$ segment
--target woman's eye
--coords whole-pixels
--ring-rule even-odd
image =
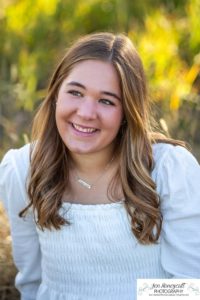
[[[73,90],[69,90],[68,93],[74,96],[81,97],[82,95],[79,91]]]
[[[106,99],[100,99],[100,103],[101,101],[103,104],[110,105],[114,105],[112,106],[116,105],[110,100]]]

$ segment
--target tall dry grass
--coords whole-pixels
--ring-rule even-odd
[[[14,280],[16,273],[16,269],[13,263],[12,257],[11,242],[10,230],[9,228],[8,219],[3,208],[2,204],[0,202],[0,300],[18,300],[20,299],[18,291],[15,289],[14,284]]]

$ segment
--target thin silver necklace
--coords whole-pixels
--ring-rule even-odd
[[[95,185],[103,176],[106,172],[108,168],[111,164],[114,158],[114,155],[110,161],[109,161],[105,167],[102,172],[93,183],[89,183],[83,179],[79,176],[77,170],[76,173],[76,178],[77,182],[85,188],[90,189],[92,189]]]

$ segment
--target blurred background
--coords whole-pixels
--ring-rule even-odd
[[[128,0],[11,0],[0,0],[0,159],[9,148],[15,148],[21,146],[29,141],[31,123],[35,110],[45,96],[47,86],[51,75],[58,61],[63,55],[69,44],[79,36],[88,33],[99,31],[124,32],[132,39],[142,58],[147,75],[154,114],[159,124],[160,130],[172,137],[184,140],[189,143],[195,156],[200,160],[200,26],[200,0],[144,0],[140,1]],[[13,287],[13,280],[16,271],[13,265],[11,255],[11,240],[7,220],[2,207],[0,205],[0,299],[19,300],[19,295]]]

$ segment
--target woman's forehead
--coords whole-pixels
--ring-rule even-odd
[[[74,82],[78,84],[82,85],[86,88],[95,87],[101,90],[102,89],[114,89],[119,95],[121,94],[118,74],[115,68],[112,63],[99,60],[86,60],[76,64],[72,69],[64,80],[62,85],[67,85]]]

